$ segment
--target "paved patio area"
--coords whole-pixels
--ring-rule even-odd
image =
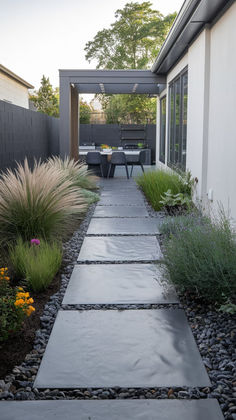
[[[193,388],[211,386],[211,384],[184,312],[178,305],[178,298],[174,290],[163,278],[161,262],[162,256],[158,240],[158,218],[149,217],[144,199],[133,180],[115,178],[111,180],[101,180],[102,193],[79,254],[77,264],[74,268],[61,308],[58,314],[34,384],[36,388],[67,389],[114,389],[119,386],[123,389],[138,388],[136,389],[167,387]],[[174,418],[184,420],[224,420],[216,400],[122,400],[100,401],[71,401],[7,402],[2,404],[4,420],[27,418],[26,412],[30,410],[30,418],[37,420],[43,416],[49,420],[53,418],[64,419],[67,415],[71,419],[121,420],[125,419],[158,420],[169,420]]]

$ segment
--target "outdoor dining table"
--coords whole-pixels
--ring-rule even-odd
[[[129,163],[138,161],[139,157],[140,150],[139,149],[131,150],[124,150],[126,149],[120,150],[105,149],[101,150],[96,149],[94,150],[90,150],[82,149],[84,150],[79,150],[79,155],[81,158],[85,158],[88,152],[100,152],[100,153],[102,157],[102,164],[104,177],[107,177],[109,167],[109,163],[111,158],[112,153],[120,152],[121,151],[125,153],[127,161],[128,166],[130,164]],[[93,170],[99,175],[100,175],[100,169],[99,167],[95,167],[92,165],[88,165],[88,169],[92,169]],[[114,168],[112,168],[110,174],[110,178],[114,176]]]

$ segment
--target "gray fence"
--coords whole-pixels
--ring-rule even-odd
[[[0,102],[0,169],[2,170],[8,167],[14,168],[16,161],[22,162],[26,156],[31,165],[34,160],[34,158],[43,160],[53,154],[58,154],[59,150],[59,120],[41,113],[33,111],[1,101]]]
[[[121,139],[121,132],[119,124],[80,124],[80,144],[84,143],[89,144],[95,143],[97,146],[104,143],[110,146],[119,146],[122,144]],[[147,145],[151,150],[151,157],[152,163],[155,163],[156,147],[156,124],[149,124],[145,126],[145,141]]]
[[[59,119],[47,116],[47,115],[20,107],[0,100],[0,171],[8,167],[11,168],[15,167],[16,162],[22,162],[26,156],[31,165],[35,159],[40,159],[44,160],[50,156],[59,154]],[[107,143],[112,146],[119,146],[121,142],[120,138],[121,136],[119,124],[82,124],[80,127],[80,144],[85,143],[90,144],[94,142],[98,145],[103,143]],[[156,134],[156,125],[147,125],[145,137],[147,145],[151,150],[153,164],[155,160]]]

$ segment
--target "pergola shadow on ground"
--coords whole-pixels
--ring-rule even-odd
[[[60,141],[59,145],[61,157],[68,156],[77,160],[78,159],[79,137],[79,94],[84,93],[119,94],[143,94],[158,95],[166,83],[166,76],[158,75],[149,70],[59,70],[60,78]]]

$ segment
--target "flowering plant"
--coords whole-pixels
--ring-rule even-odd
[[[35,309],[32,305],[34,302],[27,291],[26,293],[22,287],[12,288],[9,283],[10,279],[7,274],[7,267],[4,268],[0,268],[0,342],[6,340],[9,336],[11,334],[17,331],[21,326],[26,316],[30,316],[35,310]]]
[[[40,245],[40,240],[36,238],[32,238],[34,239],[31,239],[31,245],[36,245],[36,246]]]

